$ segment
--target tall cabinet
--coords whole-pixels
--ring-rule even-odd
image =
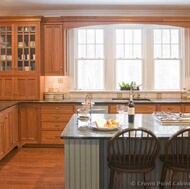
[[[43,53],[44,71],[44,75],[51,76],[57,76],[64,75],[64,43],[65,45],[64,36],[65,35],[64,32],[63,23],[56,20],[55,21],[50,18],[44,18],[43,27],[43,43],[42,43],[44,48],[43,49]]]
[[[40,71],[40,25],[41,17],[29,17],[25,18],[0,18],[0,100],[38,100],[40,93],[40,85],[39,81]]]

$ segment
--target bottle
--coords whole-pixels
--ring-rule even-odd
[[[134,123],[134,118],[135,110],[135,106],[133,100],[133,95],[130,95],[130,100],[128,104],[128,122],[130,123]]]

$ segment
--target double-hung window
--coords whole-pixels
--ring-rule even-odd
[[[116,53],[115,51],[116,56],[115,60],[116,72],[116,79],[115,77],[116,85],[116,89],[120,86],[117,84],[123,82],[121,81],[128,82],[134,81],[137,83],[142,83],[142,29],[116,29],[115,32],[115,41]]]
[[[153,33],[154,39],[153,37],[154,45],[154,89],[161,89],[165,90],[172,89],[172,90],[176,89],[180,89],[180,73],[181,69],[180,44],[180,29],[160,28],[158,29],[153,29]]]
[[[119,83],[123,82],[128,83],[135,81],[137,85],[142,85],[140,89],[149,90],[179,90],[183,88],[185,80],[188,76],[184,74],[185,67],[188,63],[185,63],[185,51],[183,42],[185,37],[183,28],[168,26],[130,24],[115,24],[117,25],[84,27],[73,29],[73,35],[69,38],[73,40],[69,48],[70,58],[69,62],[70,72],[70,76],[73,77],[73,89],[82,90],[119,90]]]
[[[102,90],[104,87],[104,37],[104,33],[103,29],[78,29],[77,33],[78,41],[77,45],[78,53],[76,61],[76,65],[77,71],[76,69],[77,77],[77,88],[83,90],[89,89],[94,90]]]

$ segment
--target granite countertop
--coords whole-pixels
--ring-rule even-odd
[[[84,100],[84,99],[71,98],[69,99],[64,99],[59,101],[57,100],[47,100],[31,101],[0,101],[0,111],[1,111],[12,106],[16,104],[23,103],[32,103],[30,104],[41,103],[39,104],[47,103],[54,104],[52,103],[67,104],[80,104],[85,101]],[[172,103],[179,104],[183,103],[184,104],[190,104],[190,100],[188,99],[150,99],[150,101],[141,99],[139,100],[134,100],[135,104],[162,104],[162,103],[166,104],[166,103],[170,104]],[[92,99],[92,100],[95,104],[96,105],[113,104],[117,104],[122,103],[120,104],[127,103],[128,103],[128,100],[112,100],[112,98],[107,98],[109,99]]]
[[[0,101],[0,111],[2,111],[8,108],[17,104],[18,104],[18,101]]]
[[[152,99],[148,100],[140,99],[141,100],[136,99],[134,102],[137,104],[148,104],[165,103],[190,103],[190,100],[188,99]],[[53,100],[44,100],[46,99],[39,101],[31,101],[33,104],[34,102],[43,103],[69,103],[80,104],[85,101],[84,100],[84,99],[73,98],[71,99],[64,99],[59,101]],[[120,99],[118,100],[112,100],[112,98],[109,98],[105,99],[92,99],[92,100],[94,103],[99,105],[104,104],[111,104],[126,103],[129,101],[127,100]],[[26,101],[29,102],[31,102],[30,101]]]
[[[123,124],[124,123],[121,129],[125,128],[136,127],[144,127],[150,130],[155,133],[157,137],[162,138],[167,138],[169,137],[176,132],[184,127],[189,126],[190,126],[190,122],[189,124],[177,124],[163,125],[155,119],[154,118],[152,114],[136,114],[135,117],[135,121],[133,124],[129,124],[127,119],[129,119],[125,115]],[[110,138],[118,131],[100,131],[89,129],[88,124],[87,122],[82,122],[78,120],[78,124],[77,121],[77,114],[73,114],[72,118],[69,121],[61,135],[62,140],[63,139],[97,139]],[[115,119],[119,119],[118,116],[120,115],[116,114],[92,114],[91,116],[91,120],[92,122],[99,118],[111,119],[111,118]]]

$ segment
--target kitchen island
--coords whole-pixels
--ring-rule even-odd
[[[77,115],[75,113],[68,123],[61,135],[61,137],[65,142],[65,174],[66,176],[65,181],[66,185],[66,189],[104,189],[108,188],[109,174],[109,170],[107,166],[107,141],[118,131],[100,131],[89,129],[88,122],[84,122],[77,119]],[[155,133],[157,137],[159,137],[161,144],[161,153],[163,153],[164,146],[167,139],[173,134],[184,127],[190,126],[190,124],[177,124],[163,125],[159,122],[150,114],[136,114],[135,117],[135,122],[129,124],[126,116],[122,119],[123,124],[120,129],[128,128],[133,127],[144,127],[150,130]],[[141,188],[143,185],[141,175],[128,175],[127,178],[122,177],[123,181],[122,182],[123,186],[130,188]],[[158,187],[159,183],[161,168],[161,163],[159,158],[156,163],[156,168],[151,173],[148,177],[149,182],[153,184],[154,188]],[[90,122],[94,122],[97,118],[114,119],[120,119],[117,114],[92,114]]]

